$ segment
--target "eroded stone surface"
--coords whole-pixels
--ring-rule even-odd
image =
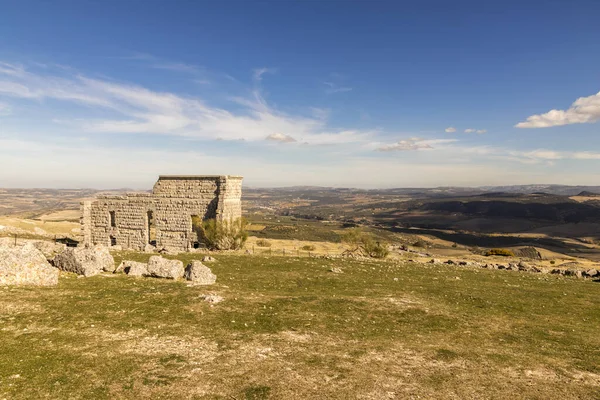
[[[172,260],[164,258],[160,256],[152,256],[149,260],[147,267],[147,272],[145,276],[160,278],[173,279],[178,279],[183,277],[184,273],[184,269],[183,262],[178,260]]]
[[[50,265],[42,252],[35,248],[33,244],[29,243],[23,246],[0,246],[0,285],[27,285],[50,286],[56,285],[58,282],[59,271]]]
[[[194,260],[186,267],[184,278],[188,280],[193,282],[199,285],[210,285],[215,283],[216,279],[216,275],[212,273],[211,269],[207,267],[200,261]]]
[[[223,221],[241,218],[241,203],[242,177],[234,176],[161,176],[155,185],[152,193],[133,193],[122,196],[108,195],[100,196],[94,201],[82,202],[82,230],[84,237],[84,244],[101,244],[107,246],[119,246],[124,249],[132,249],[140,251],[155,251],[166,250],[170,252],[191,251],[201,241],[193,225],[193,220],[200,221],[213,218]]]
[[[106,247],[99,245],[89,248],[84,247],[72,248],[67,248],[55,257],[53,261],[54,266],[64,271],[71,272],[88,277],[98,274],[103,271],[112,272],[115,270],[114,259]]]

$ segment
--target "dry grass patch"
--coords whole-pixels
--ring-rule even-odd
[[[218,275],[217,283],[209,288],[156,279],[133,279],[119,274],[79,279],[63,273],[56,288],[18,288],[0,289],[0,318],[0,398],[140,399],[151,398],[178,399],[318,399],[479,398],[494,399],[537,398],[592,399],[599,391],[600,340],[597,329],[600,324],[600,283],[548,275],[507,273],[442,265],[420,265],[396,261],[328,260],[310,258],[220,255],[210,268]],[[117,264],[123,258],[146,261],[150,254],[119,252],[114,254]],[[211,292],[225,298],[222,303],[208,304],[200,296]],[[176,257],[187,263],[201,254],[184,254]],[[332,267],[343,268],[343,275],[329,272]]]

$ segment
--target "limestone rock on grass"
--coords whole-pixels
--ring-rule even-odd
[[[147,273],[143,276],[148,276],[160,278],[173,279],[178,279],[184,276],[184,271],[183,262],[178,260],[174,260],[166,259],[160,256],[151,256],[149,260],[147,268]]]
[[[210,268],[206,267],[203,263],[194,259],[186,268],[184,277],[188,280],[200,285],[210,285],[215,283],[216,279],[216,275],[213,274]]]
[[[124,260],[115,271],[115,273],[122,272],[130,276],[138,276],[140,277],[148,274],[148,266],[146,263],[136,262],[137,261]]]
[[[32,244],[29,243],[24,246],[18,247],[0,246],[0,285],[27,285],[52,286],[58,284],[58,270],[50,265],[42,252],[35,248]]]
[[[214,304],[222,302],[224,299],[224,298],[218,295],[212,294],[207,294],[205,295],[201,295],[200,298],[201,299],[209,303]]]
[[[34,247],[41,251],[48,260],[52,260],[56,255],[60,253],[66,249],[66,245],[62,243],[58,243],[47,241],[39,240],[41,241],[36,241],[32,243]]]
[[[71,272],[88,277],[99,274],[101,271],[112,272],[115,270],[114,259],[106,247],[99,245],[89,248],[83,247],[71,248],[67,248],[55,257],[53,261],[54,266],[64,271]]]
[[[207,255],[202,258],[202,262],[213,262],[216,260],[211,256]]]

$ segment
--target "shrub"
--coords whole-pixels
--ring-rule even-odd
[[[389,253],[387,248],[387,244],[376,241],[368,234],[361,231],[360,228],[351,228],[342,237],[342,242],[346,243],[354,247],[353,249],[347,251],[347,253],[358,254],[374,258],[385,258]]]
[[[556,263],[555,260],[551,260],[550,263],[552,265],[554,265]]]
[[[235,220],[228,220],[218,221],[215,219],[211,219],[203,221],[201,226],[200,233],[204,242],[209,249],[216,250],[234,250],[242,248],[246,241],[248,236],[246,229],[247,221],[243,218],[239,218]]]
[[[256,245],[260,247],[271,247],[272,243],[264,239],[259,239],[258,241],[257,239]]]
[[[424,240],[420,239],[413,243],[413,247],[424,248],[428,247],[427,246],[427,244]]]
[[[313,251],[317,248],[313,245],[305,245],[301,247],[301,250],[308,251]]]
[[[515,256],[513,252],[509,250],[505,249],[498,248],[494,248],[489,250],[488,250],[485,255],[488,256],[494,256],[492,255],[503,256],[513,257]]]
[[[377,241],[376,241],[369,237],[367,237],[363,242],[362,246],[363,250],[369,257],[376,258],[385,258],[389,253],[387,246],[387,244],[383,244]]]

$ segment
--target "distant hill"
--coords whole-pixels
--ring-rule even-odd
[[[600,196],[598,193],[596,193],[589,191],[584,191],[586,190],[582,191],[578,194],[576,195],[578,196],[593,197]]]

